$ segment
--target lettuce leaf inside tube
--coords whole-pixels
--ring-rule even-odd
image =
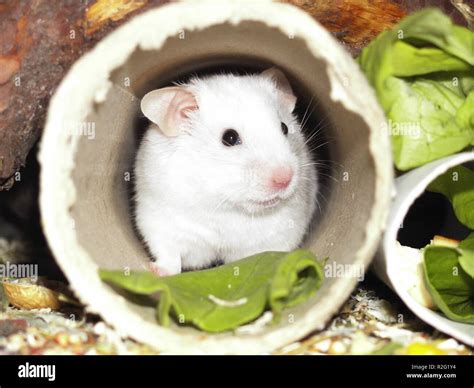
[[[324,279],[323,267],[310,251],[300,249],[290,252],[265,252],[231,263],[205,270],[189,272],[167,277],[158,277],[150,272],[131,272],[99,270],[99,274],[102,280],[136,294],[147,296],[155,300],[157,320],[164,326],[169,326],[172,317],[179,323],[186,325],[190,324],[209,332],[220,332],[236,328],[240,325],[250,322],[262,315],[265,310],[270,310],[273,314],[274,320],[278,320],[283,310],[303,302],[316,293]]]
[[[423,252],[425,283],[432,298],[437,307],[449,318],[455,321],[474,324],[474,233],[472,233],[457,246],[447,246],[431,244],[424,248]],[[456,216],[467,228],[474,229],[474,171],[464,166],[457,166],[450,169],[436,179],[429,185],[428,190],[442,194],[451,202]]]
[[[474,233],[473,233],[457,247],[452,247],[432,245],[427,246],[423,251],[424,257],[425,281],[427,287],[437,307],[449,318],[455,321],[474,324]]]

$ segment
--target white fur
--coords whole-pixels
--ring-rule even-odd
[[[182,269],[203,268],[218,259],[228,263],[262,251],[288,251],[297,247],[302,241],[314,211],[318,184],[316,172],[299,124],[289,108],[279,101],[275,82],[262,76],[215,75],[204,79],[196,78],[183,86],[195,95],[199,108],[190,118],[185,132],[176,137],[165,137],[153,123],[147,131],[137,154],[135,172],[136,225],[155,260],[160,273],[171,274],[180,273]],[[283,199],[276,207],[266,208],[248,201],[264,201],[275,196],[266,186],[271,169],[279,164],[293,167],[295,173],[290,186],[280,194]],[[242,144],[231,147],[222,145],[222,133],[229,128],[235,129],[241,136]],[[281,120],[288,125],[289,133],[286,138],[281,131]]]

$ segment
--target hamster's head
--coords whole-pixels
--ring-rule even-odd
[[[217,75],[202,79],[194,78],[187,84],[155,90],[143,97],[141,108],[145,115],[156,124],[158,129],[173,145],[173,151],[182,165],[178,170],[179,177],[189,183],[190,198],[207,198],[218,208],[239,208],[251,214],[280,206],[295,194],[308,177],[309,157],[301,127],[293,113],[296,98],[287,79],[279,70],[272,68],[257,75]]]

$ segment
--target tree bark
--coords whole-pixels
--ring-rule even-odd
[[[46,0],[8,0],[3,5],[0,1],[0,78],[0,190],[10,188],[15,181],[14,175],[25,163],[28,153],[40,135],[44,123],[48,102],[58,84],[76,59],[89,50],[110,31],[134,15],[167,2],[166,0],[144,0],[140,1],[118,0],[64,0],[57,2]]]

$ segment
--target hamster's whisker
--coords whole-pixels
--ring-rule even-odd
[[[324,200],[326,203],[326,204],[328,203],[328,199],[326,197],[321,191],[320,189],[317,194],[316,200],[319,197],[317,196],[321,196],[322,200],[323,198]]]
[[[336,165],[339,168],[344,168],[343,165],[333,160],[323,159],[319,159],[318,157],[318,162],[322,162],[322,164],[320,165],[327,166],[328,166],[328,164]]]
[[[316,166],[323,167],[327,167],[327,165],[323,163],[313,162],[308,162],[310,163],[300,164],[297,166],[305,170],[305,167]],[[320,170],[322,169],[318,169],[317,171],[318,175],[319,173],[323,174],[324,173]]]
[[[210,212],[210,214],[214,214],[223,204],[227,202],[231,199],[231,195],[230,194],[226,196],[224,196],[223,200],[219,202],[217,206]],[[234,194],[233,192],[232,194]]]
[[[219,202],[217,206],[212,210],[211,214],[212,214],[218,210],[221,205],[222,205],[230,199],[230,198],[225,197],[221,202]]]
[[[319,175],[327,177],[333,180],[334,182],[338,182],[337,178],[330,174],[328,174],[319,170],[317,172],[318,177]],[[301,176],[303,177],[301,178],[306,178],[306,179],[311,181],[311,179],[309,178]],[[308,165],[303,165],[299,167],[305,167]]]
[[[317,198],[315,199],[316,203],[316,204],[319,210],[319,213],[322,214],[322,208],[319,200]]]
[[[312,107],[311,111],[307,116],[305,111],[305,116],[302,120],[302,122],[301,127],[304,128],[307,123],[308,122],[310,117],[312,116],[315,111],[320,105],[320,101],[318,100],[317,100],[313,103],[315,95],[317,94],[313,94],[309,103],[308,106],[312,105]],[[329,115],[326,113],[319,123],[326,121]]]
[[[305,140],[305,144],[307,144],[314,140],[316,137],[322,133],[322,131],[328,127],[328,125],[324,125],[322,126],[316,126],[311,133],[311,135]]]
[[[317,127],[317,126],[313,128],[313,132],[312,130],[310,136],[306,138],[304,144],[306,145],[310,142],[321,132],[324,127]]]
[[[313,107],[313,108],[309,114],[308,113],[310,106],[312,106],[312,103],[315,96],[315,94],[313,94],[307,106],[302,119],[301,122],[301,128],[303,128],[314,111],[315,107]]]
[[[309,162],[304,164],[299,165],[300,167],[313,166],[311,165],[322,166],[327,166],[326,163],[324,163],[317,161],[311,161],[313,162]]]
[[[329,174],[328,174],[318,171],[318,175],[324,176],[332,180],[337,183],[340,182],[335,177]]]
[[[311,153],[320,148],[332,142],[330,141],[332,140],[328,140],[316,146],[309,149],[310,154]]]
[[[311,133],[320,133],[323,129],[327,128],[330,124],[329,120],[328,119],[329,115],[325,113],[324,117],[320,118],[319,119],[315,126],[312,129]],[[307,123],[308,122],[304,122],[305,125],[301,125],[301,129],[302,127],[304,131],[305,130],[305,126]],[[307,120],[305,121],[308,121],[308,117]]]

